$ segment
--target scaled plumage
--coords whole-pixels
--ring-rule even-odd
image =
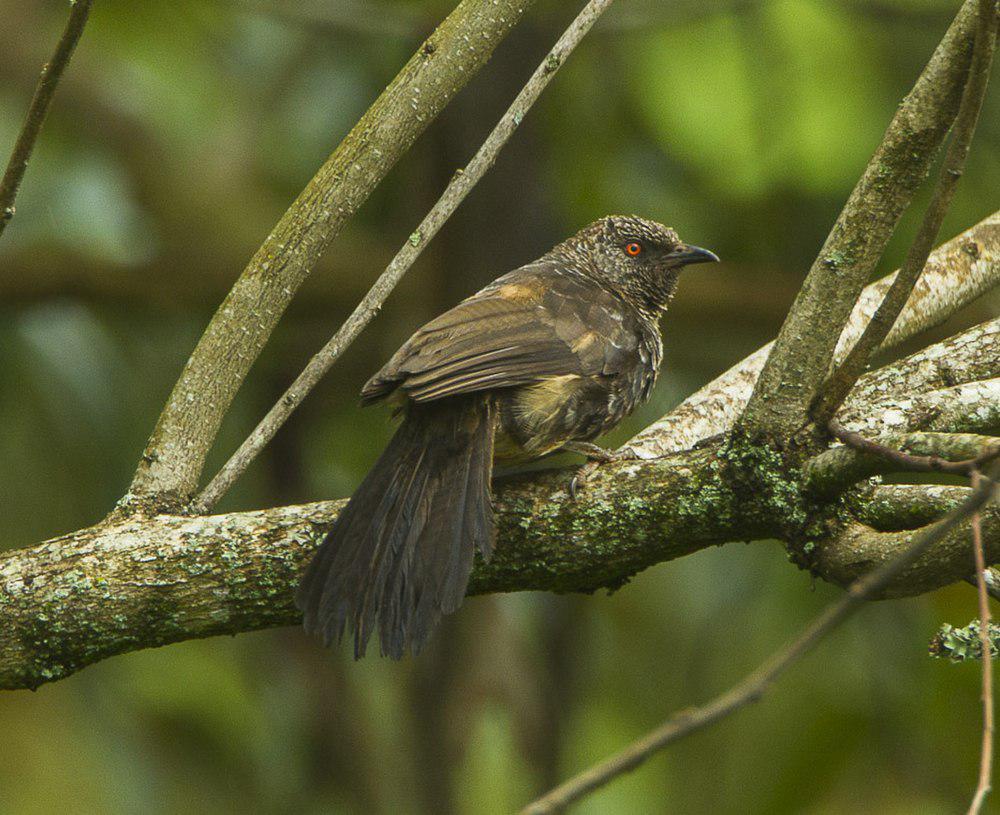
[[[382,653],[396,658],[421,648],[441,617],[461,605],[477,550],[488,559],[494,534],[490,492],[492,461],[528,461],[575,442],[588,442],[616,424],[651,393],[663,352],[657,320],[673,295],[682,265],[718,259],[711,252],[682,244],[673,229],[636,217],[612,216],[593,223],[534,262],[509,273],[418,330],[361,390],[365,405],[391,398],[401,402],[402,424],[337,521],[312,562],[296,597],[308,629],[330,642],[352,632],[357,656],[363,655],[371,634],[378,628]]]

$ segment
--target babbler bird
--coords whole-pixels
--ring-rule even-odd
[[[326,643],[353,632],[355,657],[362,656],[377,625],[383,654],[396,658],[419,651],[442,616],[457,610],[465,594],[476,550],[488,559],[494,536],[490,483],[493,462],[523,462],[563,449],[606,460],[613,455],[590,443],[650,396],[663,352],[658,320],[674,294],[682,266],[719,259],[711,251],[682,243],[673,229],[635,216],[610,216],[594,222],[535,261],[505,275],[418,330],[362,388],[363,404],[392,400],[404,417],[401,426],[338,518],[309,567],[296,597],[308,631],[322,635]]]

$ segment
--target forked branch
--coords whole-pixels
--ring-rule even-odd
[[[866,283],[874,271],[900,217],[913,199],[958,111],[969,68],[977,18],[978,0],[966,0],[949,30],[909,94],[900,105],[876,151],[854,189],[803,283],[763,368],[752,395],[737,426],[748,437],[792,438],[809,420],[809,410],[818,389],[827,376],[840,337]]]
[[[155,426],[120,509],[147,509],[185,504],[196,488],[206,457],[224,417],[250,369],[291,300],[342,227],[439,112],[485,63],[496,46],[519,20],[534,0],[462,0],[444,22],[432,33],[335,150],[267,237],[218,309],[185,366]]]
[[[926,211],[901,268],[865,330],[823,386],[812,411],[813,418],[820,425],[829,422],[865,369],[875,351],[880,347],[895,323],[912,292],[925,266],[958,183],[962,175],[985,98],[996,45],[998,16],[994,0],[979,0],[979,12],[972,63],[951,139]]]
[[[380,310],[388,296],[417,259],[425,247],[493,164],[500,152],[562,64],[613,0],[590,0],[535,71],[467,166],[456,173],[444,192],[346,321],[330,340],[315,356],[194,502],[192,510],[203,514],[211,509],[246,469],[336,361]]]

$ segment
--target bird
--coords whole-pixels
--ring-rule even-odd
[[[520,464],[561,450],[581,453],[589,460],[612,460],[625,454],[607,451],[592,442],[650,397],[664,351],[658,322],[676,291],[680,270],[690,264],[719,261],[714,252],[682,242],[674,229],[638,216],[611,215],[595,221],[532,262],[506,274],[417,330],[361,389],[362,405],[388,402],[403,419],[392,438],[336,520],[307,567],[295,597],[306,629],[329,645],[352,634],[355,659],[363,657],[377,629],[381,654],[395,659],[420,652],[443,616],[456,611],[465,596],[476,553],[489,560],[495,542],[490,480],[494,464]]]

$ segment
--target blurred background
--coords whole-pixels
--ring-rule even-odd
[[[0,694],[0,813],[503,813],[630,741],[680,707],[706,700],[756,665],[839,592],[790,566],[779,544],[731,545],[651,569],[614,596],[510,595],[471,599],[418,661],[352,663],[345,651],[324,651],[295,628],[186,643],[111,659],[39,691]],[[123,492],[161,406],[208,318],[259,243],[330,151],[451,5],[447,0],[177,0],[169,4],[99,0],[54,104],[0,248],[0,548],[28,545],[99,520]],[[348,495],[390,435],[386,410],[360,410],[355,395],[367,376],[423,321],[603,214],[629,211],[663,220],[725,260],[688,273],[665,323],[665,371],[653,401],[611,438],[618,443],[774,335],[812,258],[895,109],[948,25],[958,0],[620,0],[559,74],[493,169],[427,250],[390,302],[219,509],[250,508]],[[976,613],[974,591],[963,584],[916,600],[872,605],[836,633],[756,706],[678,744],[578,807],[580,813],[950,813],[965,805],[974,785],[980,731],[979,667],[931,661],[925,643],[941,622],[964,624]],[[279,328],[234,407],[208,469],[214,472],[350,310],[458,168],[465,163],[580,4],[540,0],[483,71],[430,128],[336,241]],[[0,0],[0,154],[5,162],[37,77],[66,19],[66,2]],[[1000,207],[1000,87],[997,81],[943,237],[949,237]],[[932,339],[998,313],[996,296],[967,309]],[[880,272],[898,263],[916,220],[909,215]]]

